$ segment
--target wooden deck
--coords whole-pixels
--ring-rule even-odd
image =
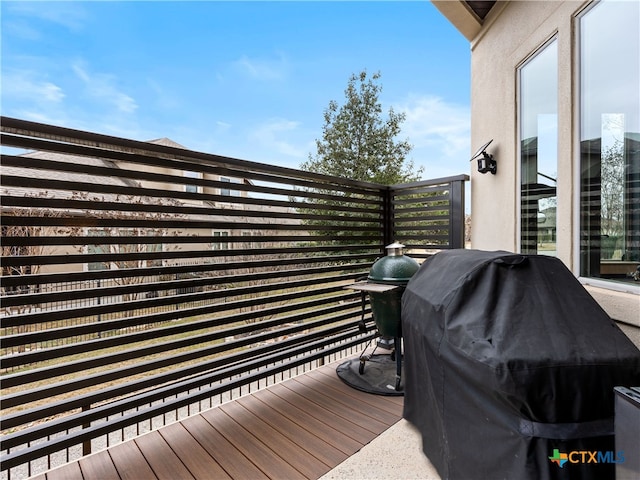
[[[348,387],[336,376],[335,363],[227,403],[202,413],[37,476],[37,480],[80,479],[88,480],[205,479],[317,479],[339,464],[401,419],[403,397],[371,395]]]

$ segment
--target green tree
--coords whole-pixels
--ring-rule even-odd
[[[624,192],[625,184],[624,180],[625,174],[624,146],[622,141],[616,140],[612,145],[604,147],[602,154],[601,169],[601,234],[616,238],[622,235],[624,230]]]
[[[398,140],[405,114],[395,112],[391,107],[385,119],[379,97],[382,87],[378,82],[381,73],[376,73],[369,77],[365,70],[358,74],[351,74],[345,93],[345,102],[341,107],[333,99],[324,113],[323,139],[316,140],[317,152],[301,165],[301,169],[311,172],[385,185],[415,181],[420,177],[422,170],[414,171],[413,161],[406,159],[413,146],[406,140]],[[305,222],[313,234],[325,237],[327,242],[369,244],[379,241],[381,214],[380,205],[373,202],[380,201],[379,192],[366,193],[342,189],[327,185],[326,187],[307,189],[306,192],[315,194],[306,198],[307,206],[305,210],[310,217]]]
[[[377,83],[381,76],[379,72],[368,78],[366,70],[357,75],[352,73],[345,91],[346,101],[341,107],[333,99],[324,113],[323,139],[316,140],[317,153],[309,156],[308,161],[301,165],[302,170],[388,185],[417,180],[423,170],[414,171],[413,161],[406,159],[413,147],[407,140],[397,140],[405,114],[396,112],[390,107],[386,120],[382,117],[383,111],[379,99],[382,86]]]

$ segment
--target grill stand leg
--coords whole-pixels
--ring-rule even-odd
[[[396,364],[396,373],[395,390],[400,391],[402,368],[402,352],[401,337],[394,337],[394,344]]]
[[[364,374],[365,367],[365,363],[371,359],[378,347],[377,344],[377,336],[369,341],[369,342],[361,354],[359,358],[360,363],[359,366],[359,374]],[[366,353],[367,349],[373,344],[374,345],[372,350],[370,354]]]

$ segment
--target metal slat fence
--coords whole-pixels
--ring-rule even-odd
[[[186,150],[166,143],[140,142],[2,117],[2,275],[1,279],[2,465],[4,478],[21,478],[198,411],[249,389],[267,385],[321,362],[355,354],[376,332],[367,308],[367,332],[358,329],[361,312],[360,297],[344,287],[365,274],[393,239],[404,241],[420,257],[435,249],[462,247],[463,176],[391,187],[348,180]]]

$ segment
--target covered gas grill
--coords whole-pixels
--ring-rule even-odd
[[[559,259],[547,256],[465,250],[453,250],[438,253],[426,260],[407,286],[402,300],[402,319],[405,338],[404,392],[404,417],[421,431],[424,451],[443,479],[477,480],[492,479],[545,480],[575,479],[594,480],[614,478],[617,454],[613,433],[614,405],[614,386],[640,384],[640,352]],[[600,462],[583,461],[575,454],[566,461],[571,452],[600,452]]]
[[[359,358],[358,373],[364,376],[367,362],[372,360],[379,345],[391,350],[390,357],[395,363],[395,378],[394,387],[395,391],[400,391],[402,368],[402,351],[401,300],[406,286],[413,275],[419,268],[418,262],[403,254],[404,244],[394,243],[386,247],[387,255],[379,259],[373,264],[366,281],[357,282],[345,288],[362,291],[363,301],[363,318],[361,327],[365,329],[364,322],[365,295],[369,295],[373,318],[379,335],[365,349]]]

